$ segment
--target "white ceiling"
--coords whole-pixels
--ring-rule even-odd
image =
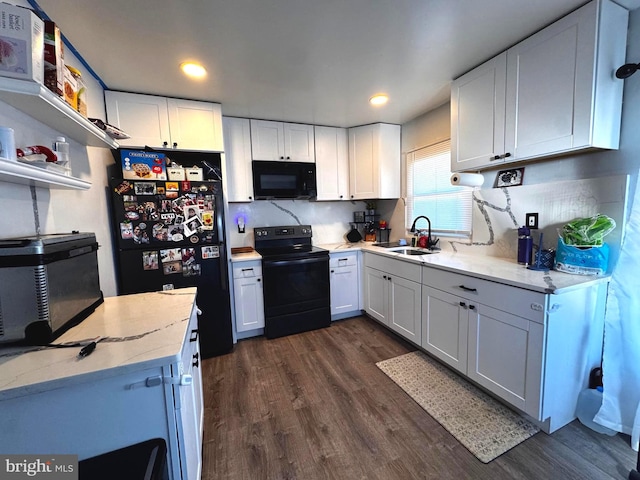
[[[83,0],[36,0],[43,11],[58,24],[66,37],[110,89],[219,102],[225,115],[347,127],[375,122],[404,123],[447,101],[450,81],[581,5],[583,0]],[[206,66],[209,75],[203,82],[186,79],[177,68],[183,60],[198,60]],[[389,93],[391,99],[386,106],[377,109],[368,105],[368,97],[379,92]],[[621,0],[637,5],[640,0]]]

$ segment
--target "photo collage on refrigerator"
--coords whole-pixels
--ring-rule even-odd
[[[137,248],[142,250],[141,258],[143,271],[161,270],[164,275],[200,276],[201,272],[201,262],[220,257],[215,223],[216,205],[215,196],[220,194],[220,184],[216,182],[171,181],[167,180],[164,154],[155,152],[123,151],[123,179],[112,188],[119,199],[116,215],[121,215],[118,219],[120,242],[125,248]]]

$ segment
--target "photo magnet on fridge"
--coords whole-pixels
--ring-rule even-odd
[[[152,180],[163,181],[167,180],[166,169],[166,163],[165,154],[157,152],[149,152],[133,150],[121,150],[121,157],[123,178],[133,180]]]

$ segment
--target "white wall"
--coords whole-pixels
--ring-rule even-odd
[[[85,147],[71,139],[66,139],[70,144],[70,163],[72,175],[92,183],[92,187],[87,191],[36,188],[35,200],[31,195],[30,187],[0,182],[0,200],[2,207],[0,218],[0,239],[29,235],[69,232],[73,230],[95,233],[99,244],[98,257],[101,287],[105,296],[115,296],[116,292],[110,225],[107,216],[107,189],[106,166],[114,162],[110,148]],[[15,129],[16,146],[42,145],[50,147],[55,137],[61,135],[53,126],[45,125],[0,101],[0,125]],[[83,78],[87,86],[88,116],[105,119],[103,89],[93,77],[84,73]],[[65,62],[84,71],[83,67],[67,48],[65,52]],[[11,2],[19,5],[28,6],[27,2],[19,0]]]

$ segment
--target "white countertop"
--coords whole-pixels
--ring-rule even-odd
[[[94,352],[83,358],[77,357],[80,347],[62,348],[0,346],[0,400],[12,398],[122,374],[135,370],[166,365],[179,360],[183,344],[188,334],[187,329],[197,290],[193,287],[162,292],[144,293],[105,298],[104,302],[90,316],[55,340],[54,344],[73,343],[102,337]]]
[[[525,289],[543,293],[558,294],[593,284],[610,281],[608,275],[599,276],[591,275],[574,275],[553,270],[547,271],[539,271],[531,270],[519,264],[514,260],[498,257],[475,255],[469,255],[460,253],[440,251],[436,253],[414,256],[404,255],[385,248],[373,246],[371,242],[361,242],[355,243],[344,243],[320,244],[316,246],[327,250],[331,253],[350,251],[368,251],[394,257],[406,261],[453,272],[472,276]],[[232,255],[232,261],[236,262],[261,259],[260,255],[256,251],[248,254],[238,254]]]
[[[574,275],[553,270],[547,271],[539,271],[531,270],[513,260],[499,257],[472,255],[442,251],[425,255],[411,256],[393,252],[386,248],[376,247],[367,244],[362,250],[396,257],[402,260],[421,264],[427,266],[484,279],[542,293],[559,294],[578,288],[602,282],[609,282],[609,276],[581,275]]]

